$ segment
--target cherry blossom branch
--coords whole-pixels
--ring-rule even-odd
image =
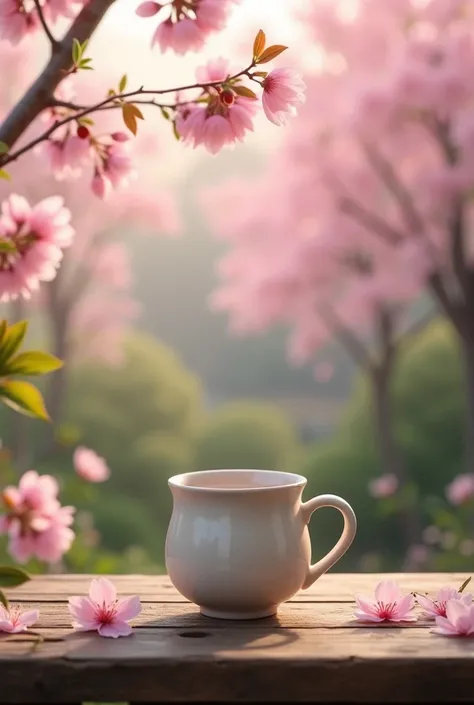
[[[39,0],[34,0],[34,2],[38,15],[40,22],[47,37],[51,45],[52,51],[53,53],[58,51],[60,45],[59,43],[52,34],[50,29],[47,23]]]
[[[414,226],[413,235],[418,236],[425,236],[425,241],[435,269],[429,277],[428,281],[443,310],[459,330],[462,323],[462,307],[450,296],[440,271],[441,267],[435,250],[427,235],[422,218],[417,211],[411,195],[397,175],[393,166],[378,153],[378,159],[371,162],[375,170],[401,207],[404,214]],[[441,140],[441,133],[437,136]],[[367,218],[364,224],[367,226]],[[371,151],[373,157],[375,152]],[[457,226],[455,221],[453,227]]]
[[[435,267],[439,269],[439,261],[435,250],[429,238],[426,233],[426,229],[424,221],[415,204],[411,194],[396,172],[395,168],[391,162],[383,156],[376,146],[364,143],[363,148],[364,152],[369,163],[398,204],[408,227],[414,236],[420,237],[424,237],[429,253]]]
[[[244,75],[248,75],[249,71],[256,65],[253,61],[248,67],[229,77],[225,80],[191,84],[184,86],[165,89],[145,89],[141,87],[136,90],[111,95],[96,104],[84,107],[77,112],[55,122],[40,135],[16,151],[7,153],[0,158],[0,166],[4,166],[14,161],[50,137],[59,128],[93,113],[106,109],[121,108],[126,99],[144,95],[166,95],[172,93],[179,93],[191,90],[200,89],[204,90],[208,88],[217,87],[229,81],[233,81]],[[192,100],[172,105],[160,104],[155,101],[147,101],[159,107],[166,108],[174,108],[184,105],[188,105]],[[50,98],[44,108],[57,106],[62,102]],[[1,137],[2,133],[0,128],[0,141],[4,141]]]
[[[35,119],[47,106],[57,86],[72,67],[73,63],[72,54],[73,40],[76,39],[81,43],[89,39],[95,30],[114,0],[90,0],[83,8],[64,37],[59,43],[59,48],[52,55],[48,63],[42,72],[7,116],[0,128],[0,141],[5,143],[11,149],[16,142]]]

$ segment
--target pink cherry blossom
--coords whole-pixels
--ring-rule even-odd
[[[359,621],[378,622],[389,621],[396,622],[412,622],[417,620],[416,616],[410,614],[415,604],[413,596],[409,594],[405,596],[401,594],[399,585],[395,581],[388,580],[379,582],[375,589],[375,598],[367,598],[359,596],[355,598],[358,609],[354,614]]]
[[[392,496],[396,493],[399,484],[398,479],[393,473],[389,473],[373,480],[369,484],[369,491],[372,496],[379,499]]]
[[[263,82],[263,91],[262,102],[264,111],[268,119],[275,124],[279,126],[286,124],[286,116],[295,114],[296,106],[304,102],[305,98],[304,92],[306,87],[300,76],[295,70],[288,68],[277,68],[270,72]]]
[[[31,294],[39,288],[41,282],[53,280],[63,256],[63,249],[70,246],[75,232],[70,224],[71,213],[64,206],[64,200],[60,197],[52,197],[45,199],[32,207],[24,197],[12,193],[3,203],[0,216],[0,239],[6,248],[0,255],[0,277],[1,301],[8,301],[19,297],[30,298]]]
[[[152,38],[152,46],[157,43],[163,53],[170,49],[176,53],[182,55],[190,51],[198,51],[205,44],[206,35],[200,27],[195,19],[185,17],[181,21],[174,23],[170,18],[159,25]]]
[[[474,497],[474,473],[459,474],[448,486],[446,489],[446,494],[450,503],[456,506],[466,503]]]
[[[257,101],[237,95],[231,90],[227,90],[225,97],[220,89],[209,88],[210,97],[207,105],[184,106],[178,113],[176,123],[177,130],[185,143],[190,143],[195,147],[201,144],[214,155],[225,146],[243,140],[247,133],[253,130],[253,120],[258,108]],[[226,59],[220,57],[204,66],[198,67],[196,71],[197,80],[202,83],[224,81],[229,73],[229,65]]]
[[[55,563],[69,550],[75,535],[70,527],[73,522],[74,507],[62,507],[57,498],[59,488],[55,479],[49,475],[40,475],[32,470],[24,474],[20,480],[18,487],[10,486],[6,487],[1,496],[6,509],[6,514],[0,516],[0,532],[9,534],[8,551],[19,563],[26,563],[32,556],[49,563]]]
[[[43,7],[43,11],[46,18],[51,20],[54,23],[63,18],[72,18],[76,16],[80,10],[83,4],[87,3],[87,0],[44,0]]]
[[[26,36],[36,31],[41,27],[37,10],[33,2],[28,2],[28,0],[0,0],[0,37],[7,39],[13,44],[17,44]],[[41,0],[42,11],[46,19],[53,23],[62,17],[71,18],[77,14],[81,7],[84,0]]]
[[[0,38],[7,39],[13,44],[17,44],[26,36],[36,31],[39,26],[39,19],[35,7],[33,3],[27,8],[21,0],[0,0]]]
[[[232,5],[240,0],[189,0],[185,3],[173,1],[163,4],[148,0],[137,7],[136,14],[141,17],[148,18],[160,14],[160,23],[154,33],[151,45],[158,44],[163,53],[170,49],[179,54],[184,54],[189,51],[197,51],[201,49],[209,34],[223,29],[227,23]]]
[[[19,633],[27,630],[36,623],[39,617],[39,610],[28,610],[24,611],[18,606],[11,606],[7,609],[2,605],[0,605],[0,632],[11,633]]]
[[[54,175],[58,180],[78,178],[81,174],[84,167],[90,160],[93,154],[93,151],[89,140],[79,138],[78,136],[67,133],[62,139],[55,138],[47,140],[42,147],[42,151],[51,165],[51,169]]]
[[[105,460],[92,450],[82,446],[78,446],[74,452],[73,459],[74,466],[77,474],[87,481],[97,483],[106,481],[110,475],[110,470]]]
[[[112,582],[105,578],[100,577],[92,579],[89,591],[89,597],[76,596],[69,598],[69,610],[73,618],[73,627],[79,631],[97,631],[101,636],[116,638],[122,636],[127,636],[133,633],[128,621],[138,616],[142,609],[140,599],[136,596],[117,599],[116,589]]]
[[[457,589],[446,586],[439,590],[435,598],[433,598],[417,593],[415,598],[424,611],[424,616],[430,619],[433,619],[439,616],[446,617],[446,607],[448,602],[452,600],[457,600],[466,605],[470,605],[473,599],[471,593],[460,593]]]
[[[432,632],[445,636],[474,636],[474,604],[470,603],[466,603],[458,599],[449,599],[446,605],[446,616],[435,616],[436,626]]]

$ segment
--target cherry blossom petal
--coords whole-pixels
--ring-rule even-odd
[[[92,601],[99,605],[113,603],[116,599],[116,589],[113,583],[109,579],[102,577],[92,579],[89,591],[89,596]]]

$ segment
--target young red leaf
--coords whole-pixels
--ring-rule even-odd
[[[136,105],[129,103],[131,113],[137,118],[140,119],[144,120],[144,117],[142,113],[139,108]]]
[[[122,116],[125,124],[127,128],[131,131],[133,135],[137,135],[137,120],[131,104],[125,103],[122,107]]]
[[[288,48],[288,47],[281,45],[272,45],[265,50],[256,61],[257,65],[258,64],[266,63],[274,59]]]
[[[260,29],[257,34],[254,41],[253,48],[253,55],[255,59],[259,57],[263,51],[265,47],[266,37],[264,32]]]

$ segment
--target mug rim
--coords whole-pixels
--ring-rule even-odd
[[[178,488],[194,492],[215,493],[248,493],[263,492],[273,490],[300,487],[304,487],[307,482],[307,478],[300,474],[281,471],[261,469],[245,468],[240,469],[234,468],[223,468],[221,469],[213,469],[182,473],[173,476],[168,479],[168,485],[172,488]],[[241,473],[241,472],[271,475],[289,478],[294,478],[293,482],[276,482],[273,484],[256,486],[240,487],[230,487],[208,486],[190,485],[182,483],[184,478],[192,477],[196,478],[204,476],[221,475],[225,473]]]

